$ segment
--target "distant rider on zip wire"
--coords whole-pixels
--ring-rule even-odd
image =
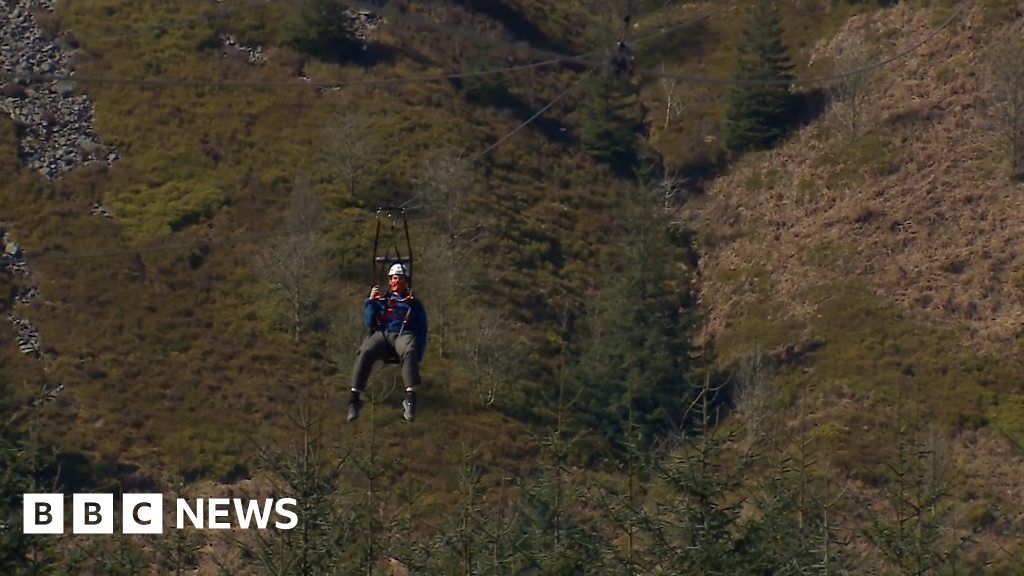
[[[422,359],[427,340],[427,319],[423,304],[409,291],[408,270],[403,263],[394,263],[388,271],[389,291],[382,296],[377,285],[373,286],[364,305],[364,324],[373,331],[363,342],[358,351],[352,371],[350,396],[347,418],[350,422],[357,419],[362,405],[360,393],[365,389],[373,364],[390,356],[398,356],[406,394],[403,402],[404,418],[409,421],[414,420],[416,411],[416,389],[420,384],[419,363]]]

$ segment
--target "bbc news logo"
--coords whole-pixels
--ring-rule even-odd
[[[278,529],[289,530],[297,527],[298,517],[293,508],[298,504],[294,498],[251,500],[232,498],[199,498],[192,502],[179,497],[175,502],[175,528],[180,530],[189,526],[199,529],[267,529],[271,526]],[[121,499],[121,534],[162,534],[164,530],[164,495],[156,493],[134,494],[124,493]],[[72,534],[114,534],[115,510],[114,494],[73,494],[71,508]],[[23,526],[25,534],[63,534],[65,529],[65,495],[58,493],[28,493],[24,496]]]

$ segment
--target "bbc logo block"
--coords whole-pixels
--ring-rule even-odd
[[[73,494],[73,501],[72,516],[73,532],[77,534],[113,534],[113,494]]]
[[[277,529],[290,530],[298,526],[297,502],[294,498],[247,500],[236,498],[198,498],[193,501],[178,497],[173,506],[175,521],[173,528],[180,530],[189,527],[196,529],[253,529],[266,530],[272,526]],[[114,494],[76,494],[71,495],[70,522],[73,534],[111,534],[115,532],[116,517],[120,517],[120,532],[126,534],[162,534],[164,530],[164,495],[157,493],[126,493],[121,496],[119,511],[116,507]],[[65,529],[65,509],[67,501],[64,494],[38,493],[23,494],[23,534],[63,534]]]
[[[123,494],[123,534],[163,534],[163,494]]]
[[[71,501],[72,532],[76,534],[114,534],[114,494],[73,494]],[[65,529],[64,514],[65,500],[63,494],[50,494],[30,493],[24,495],[23,525],[25,534],[63,534]],[[124,494],[122,498],[122,532],[126,534],[161,534],[163,530],[163,494]]]
[[[64,498],[63,494],[33,494],[24,494],[23,533],[28,534],[62,534],[64,530],[64,520],[63,516]]]

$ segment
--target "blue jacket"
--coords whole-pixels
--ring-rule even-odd
[[[426,314],[422,303],[413,296],[403,297],[389,291],[379,300],[367,299],[364,306],[364,324],[374,330],[379,330],[389,333],[412,333],[415,337],[418,360],[422,360],[426,345],[428,327]]]

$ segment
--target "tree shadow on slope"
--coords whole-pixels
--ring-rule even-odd
[[[673,172],[678,184],[687,190],[698,192],[703,192],[707,183],[725,174],[734,163],[742,156],[743,152],[729,151],[723,148],[708,148],[701,153],[697,153],[676,168]],[[774,146],[780,145],[790,135],[821,117],[828,110],[829,98],[826,89],[816,88],[811,90],[794,94],[792,107],[783,120],[782,137]]]
[[[500,0],[455,0],[456,4],[461,5],[476,13],[484,15],[504,25],[506,29],[518,38],[526,41],[532,46],[543,49],[564,51],[571,48],[559,44],[551,38],[517,9]]]
[[[794,95],[794,99],[793,110],[789,119],[789,124],[788,128],[790,133],[808,125],[822,116],[828,108],[829,100],[828,92],[822,88],[815,88],[805,92],[801,92]]]

